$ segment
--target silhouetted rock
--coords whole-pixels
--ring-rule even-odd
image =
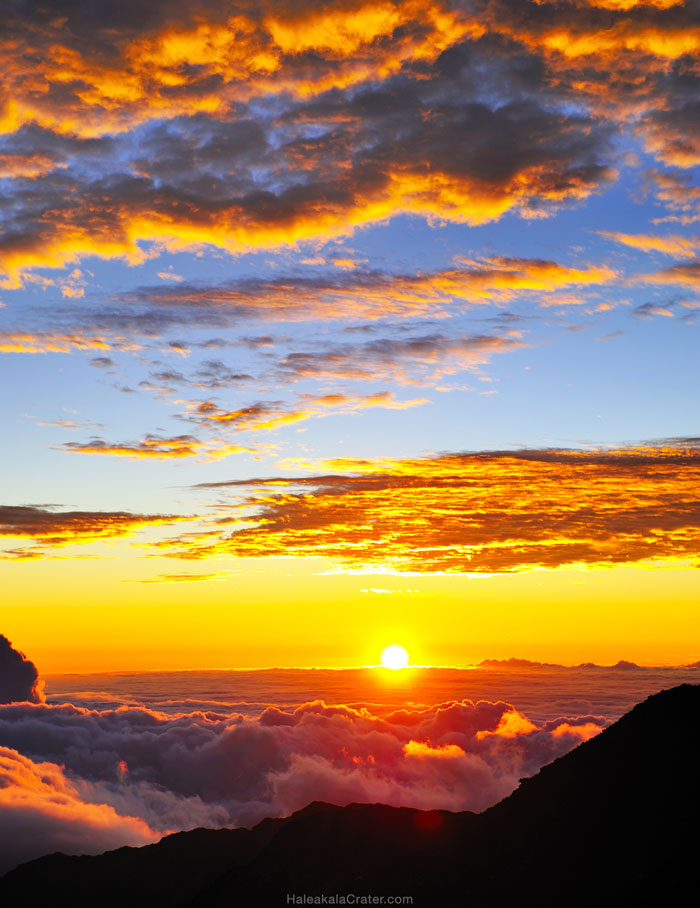
[[[685,685],[651,696],[608,729],[523,782],[512,795],[482,814],[419,811],[378,805],[352,805],[342,808],[316,802],[288,819],[263,821],[252,830],[201,830],[169,836],[156,845],[135,849],[125,848],[96,857],[48,856],[21,866],[0,880],[0,900],[9,906],[76,905],[212,908],[216,906],[287,906],[289,896],[330,896],[338,894],[413,896],[413,906],[429,908],[523,906],[669,906],[681,904],[683,890],[694,887],[697,871],[698,756],[700,741],[700,685]]]

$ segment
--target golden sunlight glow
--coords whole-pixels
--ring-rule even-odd
[[[381,655],[381,664],[386,668],[394,670],[402,669],[407,667],[409,660],[408,654],[403,647],[394,644],[389,646],[384,649]]]

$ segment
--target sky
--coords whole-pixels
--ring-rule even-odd
[[[4,418],[0,528],[1,631],[47,672],[374,664],[387,643],[401,643],[418,664],[453,665],[511,656],[570,664],[586,661],[680,664],[699,660],[700,453],[697,436],[700,222],[700,11],[698,3],[667,0],[282,2],[18,2],[0,12],[0,341]]]

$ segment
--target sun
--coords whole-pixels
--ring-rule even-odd
[[[381,664],[386,668],[394,670],[398,670],[407,667],[409,660],[407,651],[399,645],[394,644],[385,648],[381,655]]]

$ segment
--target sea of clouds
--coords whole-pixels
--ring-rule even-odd
[[[161,695],[170,711],[132,702],[110,706],[45,701],[35,667],[2,637],[0,645],[0,836],[8,845],[2,849],[0,873],[18,863],[49,852],[96,853],[126,844],[137,845],[155,841],[167,832],[202,826],[250,826],[266,816],[284,816],[316,799],[343,805],[353,802],[382,802],[397,806],[482,811],[512,792],[520,780],[600,731],[612,720],[604,714],[569,714],[536,721],[508,702],[453,697],[434,703],[328,705],[323,699],[239,711],[228,708],[178,708],[165,678]],[[91,693],[94,700],[116,695]],[[524,671],[519,671],[520,685],[525,685]]]

